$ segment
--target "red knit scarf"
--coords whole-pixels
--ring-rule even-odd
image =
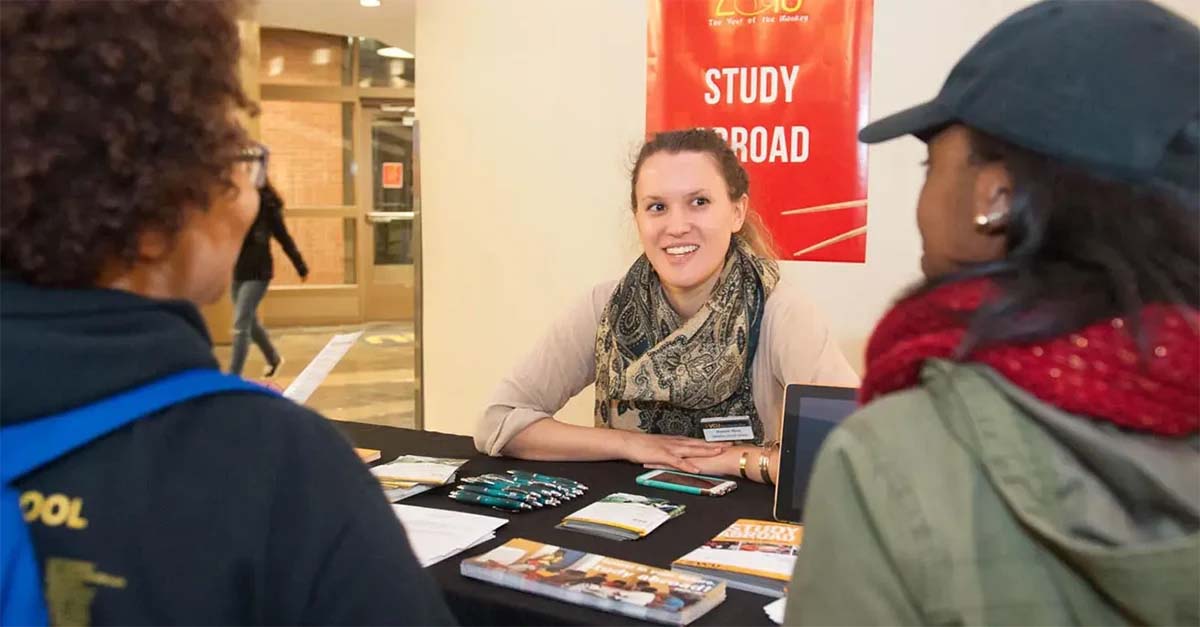
[[[1191,435],[1200,431],[1200,337],[1196,333],[1200,312],[1190,308],[1149,305],[1142,310],[1142,322],[1150,340],[1147,354],[1141,354],[1126,320],[1117,318],[1102,321],[1070,334],[1032,343],[989,345],[971,352],[963,361],[985,364],[1036,397],[1067,412],[1141,431],[1167,436]],[[918,385],[921,366],[927,359],[952,357],[965,336],[965,315],[979,308],[994,290],[993,284],[983,279],[947,285],[898,303],[879,323],[867,347],[867,371],[860,394],[863,404],[882,394]]]

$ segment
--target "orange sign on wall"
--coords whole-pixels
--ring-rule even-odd
[[[781,259],[853,262],[865,262],[867,220],[866,147],[856,140],[856,131],[867,119],[873,0],[649,0],[647,132],[710,126],[725,137],[748,171],[751,182],[751,202],[775,236]]]
[[[383,162],[381,166],[382,167],[381,176],[381,187],[385,189],[402,189],[404,186],[404,174],[402,162]]]

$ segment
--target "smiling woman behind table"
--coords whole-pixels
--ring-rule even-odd
[[[822,316],[794,287],[781,280],[767,231],[749,205],[749,181],[745,170],[720,136],[709,130],[695,129],[657,134],[639,153],[632,174],[631,207],[644,253],[620,280],[597,285],[561,318],[495,390],[474,435],[480,452],[526,459],[587,461],[616,459],[707,474],[737,475],[743,466],[747,477],[761,482],[760,455],[766,455],[772,472],[778,458],[770,444],[777,438],[784,384],[799,383],[856,386],[859,380],[839,350]],[[750,416],[754,434],[753,444],[710,443],[701,439],[700,419],[715,416]],[[569,399],[596,382],[596,428],[571,425],[552,418]]]

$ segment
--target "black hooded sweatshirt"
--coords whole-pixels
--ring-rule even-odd
[[[342,436],[319,415],[282,398],[242,393],[226,393],[184,402],[123,427],[18,480],[28,518],[36,503],[56,498],[58,510],[29,523],[53,622],[60,624],[325,624],[448,624],[454,621],[432,579],[418,564],[377,483]],[[120,291],[44,289],[5,279],[0,285],[0,421],[5,427],[72,409],[186,369],[217,367],[202,317],[192,305],[177,301],[155,301]]]

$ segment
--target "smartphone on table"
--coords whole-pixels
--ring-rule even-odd
[[[713,477],[670,470],[654,470],[638,476],[635,482],[640,485],[694,494],[710,496],[722,496],[734,490],[737,486],[737,482],[717,477]]]

